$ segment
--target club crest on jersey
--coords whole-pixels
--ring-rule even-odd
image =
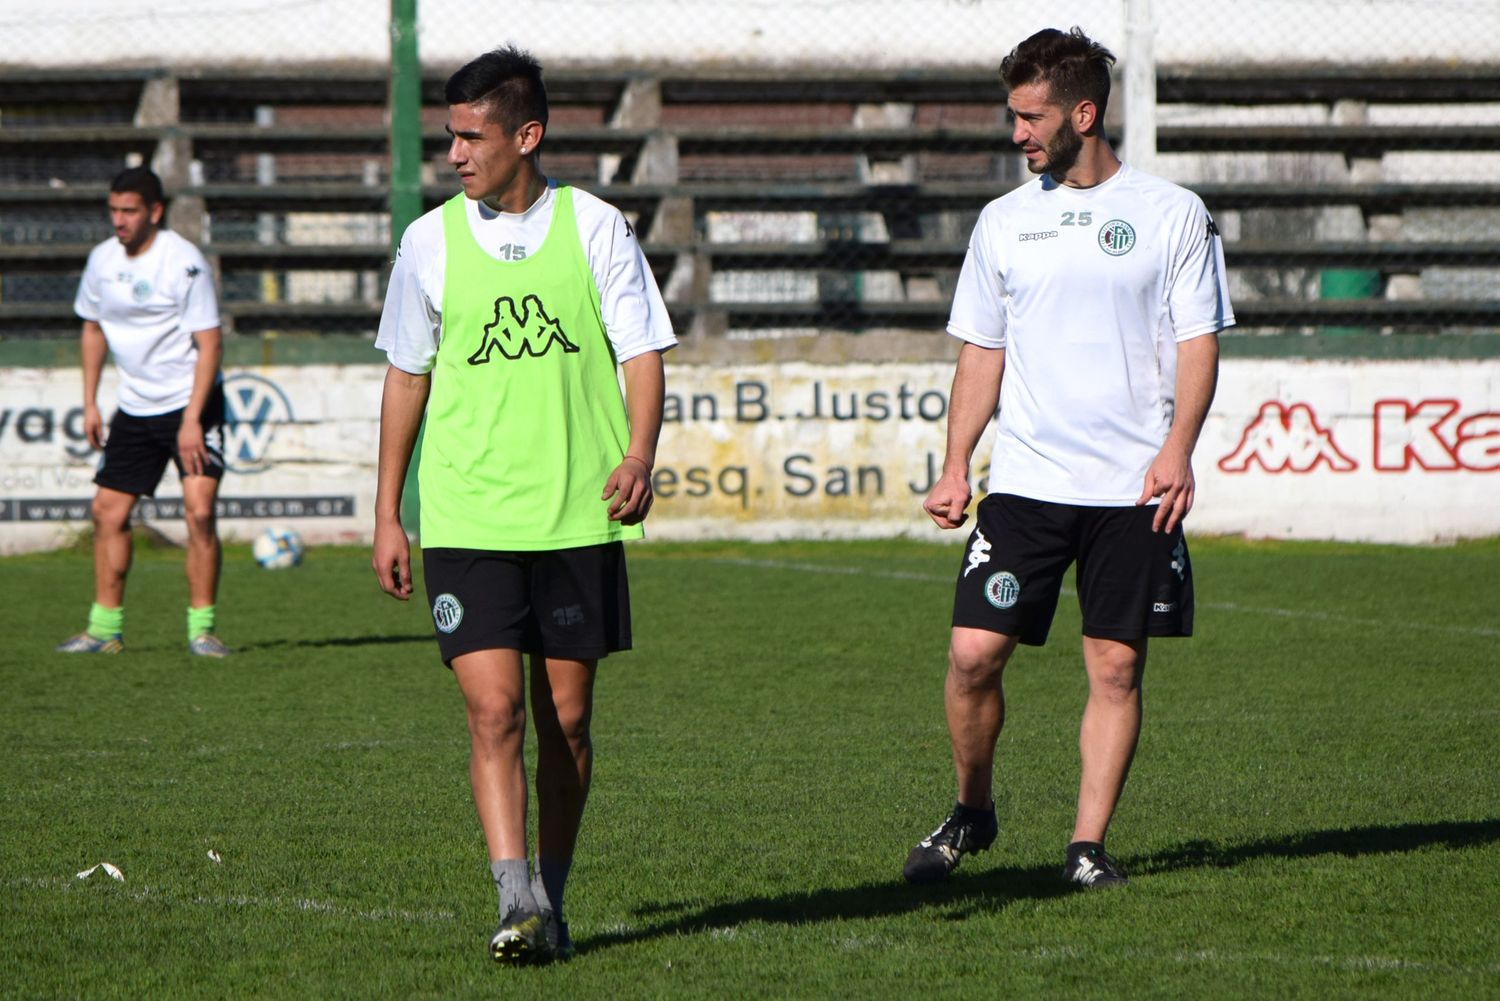
[[[466,360],[470,366],[488,364],[496,348],[505,359],[515,361],[526,355],[542,357],[557,343],[565,353],[576,353],[580,348],[569,340],[558,321],[549,316],[537,295],[529,294],[523,298],[519,308],[510,296],[500,296],[494,302],[494,321],[484,327],[480,347]]]
[[[151,297],[153,290],[151,283],[144,279],[135,282],[132,288],[132,297],[136,303],[144,303]]]
[[[1017,578],[1009,571],[1001,571],[992,575],[986,580],[984,590],[986,600],[993,606],[999,609],[1009,609],[1015,605],[1020,596],[1020,585]]]
[[[1136,234],[1131,224],[1123,220],[1116,219],[1106,222],[1101,228],[1099,234],[1099,244],[1106,253],[1112,256],[1120,256],[1130,251],[1136,243]]]
[[[447,635],[452,633],[460,626],[464,613],[464,609],[460,601],[450,593],[442,593],[434,601],[432,612],[436,628]]]

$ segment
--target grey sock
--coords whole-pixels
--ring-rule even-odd
[[[500,859],[491,861],[490,868],[499,896],[499,910],[502,918],[513,911],[519,909],[538,911],[536,902],[531,891],[527,859]]]
[[[563,895],[565,883],[571,866],[571,859],[559,861],[537,855],[537,873],[532,882],[532,893],[540,906],[553,912],[561,921],[563,913]]]

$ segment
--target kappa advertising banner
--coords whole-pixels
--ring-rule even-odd
[[[1222,367],[1218,396],[1194,458],[1199,491],[1189,530],[1263,537],[1422,542],[1500,533],[1500,365],[1494,362],[1307,362],[1292,360],[1229,360]],[[942,463],[952,365],[944,363],[827,366],[791,363],[740,367],[671,366],[649,534],[660,539],[914,536],[958,540],[959,533],[939,533],[919,508]],[[369,541],[383,365],[278,367],[226,371],[226,474],[219,508],[225,537],[244,539],[269,523],[293,526],[310,542]],[[11,369],[0,374],[0,553],[57,547],[87,526],[96,455],[82,438],[81,376],[69,369]],[[183,537],[175,473],[169,471],[156,500],[142,503],[142,518],[174,539]],[[987,475],[991,430],[975,452],[974,479],[977,495]],[[101,398],[112,411],[112,370],[107,369]]]
[[[1489,360],[1412,362],[1245,360],[1223,364],[1218,394],[1194,460],[1200,490],[1188,525],[1192,531],[1267,537],[1420,543],[1500,534],[1500,362]]]
[[[1198,500],[1187,524],[1191,532],[1266,537],[1419,543],[1500,534],[1500,364],[1491,361],[1315,362],[1288,359],[1224,361],[1216,399],[1194,458]],[[669,374],[669,398],[656,484],[661,498],[653,518],[657,535],[783,537],[911,535],[954,538],[934,528],[919,506],[942,467],[951,364],[850,365],[837,367],[788,364],[740,369],[673,369]],[[985,489],[993,429],[974,452],[973,479],[976,497]]]

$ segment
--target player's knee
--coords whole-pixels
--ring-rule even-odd
[[[998,684],[1005,664],[1005,648],[955,640],[949,647],[949,676],[953,683],[962,690],[976,690],[992,688]]]
[[[502,744],[524,738],[526,719],[525,705],[505,699],[496,699],[477,705],[470,705],[468,709],[468,720],[471,734],[477,742],[488,744]]]
[[[91,516],[96,532],[118,533],[129,529],[130,508],[96,495],[91,505]]]
[[[589,740],[590,722],[590,713],[585,705],[558,705],[556,718],[558,729],[563,737],[574,749],[587,745]]]
[[[1124,704],[1137,700],[1140,694],[1140,677],[1133,664],[1115,664],[1094,670],[1090,675],[1090,693],[1112,703]]]
[[[1123,703],[1138,700],[1146,659],[1145,641],[1121,642],[1101,640],[1085,636],[1085,659],[1091,696],[1115,703]]]
[[[212,504],[196,506],[184,506],[184,519],[189,535],[195,538],[204,539],[213,537],[216,531],[216,523],[215,512]]]

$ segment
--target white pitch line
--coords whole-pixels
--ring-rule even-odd
[[[1278,964],[1285,966],[1305,966],[1328,967],[1358,972],[1381,971],[1406,971],[1422,973],[1493,974],[1500,972],[1500,964],[1459,965],[1427,962],[1390,956],[1352,955],[1348,956],[1322,955],[1303,955],[1271,951],[1261,952],[1239,952],[1216,949],[1192,950],[1155,950],[1144,948],[1127,948],[1118,953],[1131,958],[1184,964],[1217,966]],[[1060,960],[1073,961],[1084,957],[1085,950],[1065,946],[1061,947],[1041,947],[1022,953],[1031,958],[1047,961]]]
[[[1139,959],[1211,966],[1266,964],[1330,967],[1353,971],[1408,971],[1424,973],[1500,974],[1500,964],[1493,963],[1470,966],[1416,961],[1394,956],[1360,956],[1302,955],[1272,952],[1236,952],[1216,949],[1166,951],[1136,948],[1124,950],[1126,955]],[[410,911],[390,908],[357,909],[308,898],[257,897],[240,895],[182,897],[144,886],[129,890],[127,895],[142,902],[159,902],[217,908],[248,907],[293,913],[315,914],[382,922],[394,921],[430,925],[451,924],[459,918],[451,911]],[[693,929],[691,934],[705,934],[717,941],[734,940],[743,936],[755,939],[765,938],[763,927],[730,926]],[[62,889],[78,883],[76,877],[22,877],[0,883],[7,888]],[[1074,960],[1084,955],[1081,949],[1067,946],[1035,948],[1012,954],[1039,961]],[[634,926],[617,923],[601,929],[604,934],[627,935],[639,932]],[[850,939],[843,943],[848,950],[880,945],[881,935],[861,941]]]
[[[1313,620],[1332,623],[1380,628],[1400,628],[1410,630],[1492,638],[1500,637],[1500,629],[1484,627],[1444,626],[1425,623],[1371,619],[1339,615],[1318,611],[1247,606],[1229,602],[1225,603],[1203,603],[1201,607],[1238,613]]]
[[[1423,632],[1492,638],[1500,638],[1500,628],[1451,626],[1404,621],[1371,619],[1333,614],[1323,611],[1249,606],[1231,602],[1200,602],[1197,607],[1233,613],[1318,621],[1333,624],[1389,629],[1394,628]],[[717,564],[802,572],[951,584],[955,577],[938,575],[769,560],[757,560],[741,558],[704,558],[704,562]],[[1062,588],[1062,595],[1076,598],[1076,593],[1068,588]]]
[[[385,739],[344,740],[300,747],[296,745],[283,745],[275,750],[279,753],[289,750],[304,752],[335,752],[421,747],[449,744],[453,742],[443,738],[401,738]],[[44,753],[49,757],[98,758],[120,757],[134,753],[158,753],[161,747],[144,741],[130,740],[129,747],[122,749],[100,749],[78,748],[47,749]],[[202,745],[179,752],[189,757],[209,757],[228,754],[263,753],[269,751],[266,744],[256,743],[241,745]]]
[[[380,922],[395,921],[411,924],[442,924],[457,921],[457,915],[449,911],[410,911],[396,908],[358,909],[310,898],[257,897],[244,895],[200,896],[185,897],[173,894],[146,885],[127,890],[128,897],[143,902],[159,902],[217,908],[238,907],[262,909],[292,913],[312,913]],[[75,878],[53,877],[20,877],[0,885],[38,889],[60,889],[81,882]]]

